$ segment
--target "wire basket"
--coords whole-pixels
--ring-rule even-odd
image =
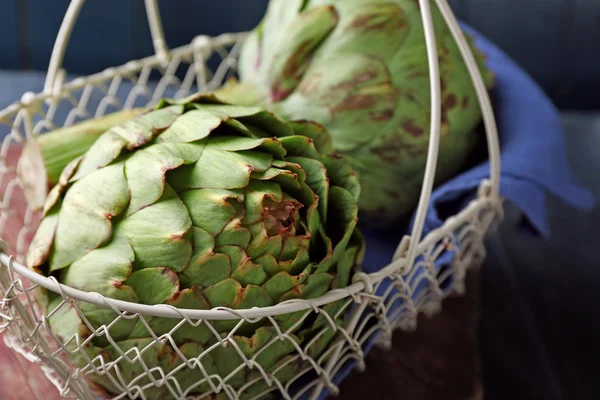
[[[112,299],[68,287],[36,273],[22,265],[28,242],[39,221],[39,215],[29,208],[23,213],[15,212],[15,206],[24,200],[21,183],[15,176],[10,157],[23,142],[47,131],[116,110],[152,105],[165,96],[180,98],[195,92],[216,89],[235,71],[237,53],[246,33],[220,35],[216,37],[197,36],[189,45],[170,50],[165,44],[156,0],[146,0],[146,7],[156,54],[94,75],[68,79],[61,65],[67,42],[84,0],[72,0],[56,40],[43,93],[25,93],[20,101],[0,111],[0,124],[10,128],[0,150],[0,184],[2,201],[0,207],[0,236],[11,223],[22,225],[12,253],[5,245],[0,254],[0,328],[8,345],[26,358],[41,365],[45,373],[65,398],[94,399],[98,397],[156,399],[248,399],[273,397],[315,399],[337,394],[339,380],[352,368],[364,368],[364,354],[374,344],[389,346],[394,328],[415,329],[418,312],[432,314],[439,310],[442,299],[452,293],[464,291],[464,279],[467,268],[480,265],[485,253],[483,241],[487,231],[502,215],[502,204],[499,195],[499,146],[492,108],[481,76],[461,30],[446,0],[436,0],[459,46],[475,85],[486,129],[491,169],[489,180],[482,181],[476,198],[458,214],[446,220],[444,225],[420,240],[433,186],[440,137],[441,99],[438,60],[429,0],[420,0],[427,43],[432,95],[431,130],[426,172],[412,232],[402,240],[391,263],[374,274],[357,274],[350,286],[310,300],[292,300],[270,307],[240,310],[217,308],[209,310],[181,309],[166,305],[142,305]],[[124,346],[110,337],[117,324],[137,324],[147,338],[143,345]],[[63,337],[51,328],[66,314],[78,315],[84,328],[71,337]],[[36,293],[42,287],[59,295],[59,305],[47,315],[37,306]],[[110,324],[95,326],[86,319],[81,308],[96,306],[112,316]],[[177,345],[178,337],[191,334],[208,337],[204,346],[190,349]],[[309,342],[299,344],[294,338],[295,328],[310,322],[317,332]],[[263,334],[251,343],[235,334],[260,324]],[[215,369],[211,359],[228,359],[228,368]],[[98,341],[105,343],[105,351],[93,353],[89,347]],[[216,323],[228,326],[228,335],[219,335],[214,328]],[[211,70],[208,63],[216,58],[220,61],[218,68]],[[109,394],[93,382],[112,388]]]

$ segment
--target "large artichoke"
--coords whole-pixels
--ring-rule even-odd
[[[69,286],[120,300],[150,304],[166,304],[181,308],[202,309],[225,307],[236,309],[270,306],[286,300],[315,298],[332,289],[346,287],[363,255],[363,242],[357,226],[359,185],[346,160],[333,153],[330,138],[319,124],[307,122],[285,122],[257,107],[240,107],[223,104],[210,95],[200,95],[180,101],[163,101],[156,109],[110,129],[100,137],[86,153],[68,165],[46,199],[43,219],[28,253],[28,266]],[[116,361],[122,352],[147,349],[141,357],[149,370],[160,366],[166,374],[183,363],[179,353],[191,359],[219,341],[212,329],[224,338],[239,321],[205,321],[196,327],[185,323],[174,330],[180,320],[165,318],[122,318],[82,344],[91,331],[112,323],[116,316],[113,310],[78,302],[80,312],[55,294],[44,291],[38,296],[41,306],[53,314],[49,320],[51,331],[64,342],[71,340],[66,348],[74,352],[77,342],[83,347],[70,358],[81,368],[100,355],[104,362]],[[257,362],[265,370],[286,383],[303,365],[292,340],[301,345],[313,339],[308,353],[315,358],[335,335],[333,329],[316,335],[328,326],[324,315],[299,322],[305,311],[273,318],[282,332],[289,330],[291,339],[273,340],[279,334],[271,322],[245,323],[231,338],[238,346],[217,346],[200,361],[206,374],[226,377],[233,390],[260,378],[259,368],[235,370],[244,364],[235,347]],[[198,368],[178,370],[176,374],[181,389],[196,393],[210,391],[208,382],[192,386],[205,377]],[[120,377],[127,383],[145,372],[140,362],[132,363],[119,361]],[[111,378],[93,374],[91,378],[111,392],[119,392],[114,370]],[[175,386],[145,390],[146,399],[171,398]],[[344,318],[341,302],[325,308],[339,324]],[[263,380],[244,389],[243,398],[268,389]],[[146,325],[158,336],[170,333],[174,342],[156,342]],[[134,381],[141,386],[152,384],[148,377]]]
[[[232,103],[260,105],[285,118],[313,120],[324,125],[332,136],[335,150],[347,157],[357,174],[362,187],[359,203],[361,211],[374,220],[392,223],[413,210],[418,200],[424,174],[430,127],[430,81],[424,32],[418,0],[271,0],[263,20],[251,33],[243,46],[239,63],[240,83],[229,84],[220,94]],[[461,54],[438,8],[433,6],[433,18],[438,46],[443,100],[441,140],[437,173],[438,183],[451,177],[459,171],[478,138],[475,129],[482,119],[474,88]],[[483,66],[483,57],[476,52],[484,77],[490,85],[493,77]]]

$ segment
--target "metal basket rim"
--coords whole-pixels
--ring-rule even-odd
[[[224,307],[218,307],[207,310],[191,309],[185,309],[163,304],[148,305],[112,299],[95,292],[87,292],[70,287],[60,283],[54,277],[46,277],[15,261],[13,257],[0,252],[0,263],[32,282],[66,298],[111,308],[118,312],[126,312],[157,317],[216,320],[248,319],[268,317],[311,309],[317,310],[324,305],[363,293],[368,294],[375,284],[395,274],[408,272],[406,257],[401,257],[374,273],[359,273],[355,275],[354,282],[347,288],[332,290],[321,296],[313,299],[298,299],[290,300],[267,307],[257,307],[249,309],[232,309]],[[489,209],[498,214],[502,209],[501,203],[502,199],[493,197],[488,194],[481,194],[486,190],[480,190],[479,196],[471,201],[461,212],[446,220],[442,226],[430,232],[418,245],[419,254],[442,239],[447,233],[452,232],[467,220],[483,210]],[[483,180],[481,188],[489,187],[489,181]]]
[[[0,123],[9,123],[5,121],[24,109],[31,108],[46,101],[59,99],[66,93],[72,92],[83,88],[87,85],[112,78],[117,71],[123,75],[141,70],[144,66],[153,65],[160,65],[161,59],[155,54],[152,55],[129,61],[124,64],[107,68],[102,71],[92,74],[83,76],[79,76],[67,82],[60,86],[60,91],[49,92],[41,91],[36,93],[32,92],[25,92],[22,96],[20,100],[15,101],[3,109],[0,109]],[[195,37],[192,42],[170,50],[171,57],[187,57],[194,51],[209,51],[216,47],[234,45],[248,35],[248,32],[244,31],[245,32],[225,33],[215,36],[200,35]]]

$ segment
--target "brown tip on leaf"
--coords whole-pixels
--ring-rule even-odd
[[[403,152],[407,152],[409,154],[419,154],[412,149],[417,148],[421,148],[405,142],[402,138],[404,132],[388,136],[381,145],[371,147],[370,152],[377,155],[382,161],[392,164],[400,162],[403,158]]]
[[[395,113],[395,109],[389,109],[379,112],[369,112],[369,115],[372,120],[377,121],[385,121],[389,120],[393,117]]]
[[[444,107],[442,108],[441,119],[442,125],[447,124],[449,124],[448,114],[448,110]]]
[[[180,289],[173,294],[169,300],[170,303],[176,302],[182,294],[182,292]]]
[[[363,83],[375,78],[377,78],[378,75],[376,71],[370,70],[372,71],[364,71],[354,75],[351,79],[343,81],[335,85],[331,86],[330,90],[333,92],[337,91],[350,92],[350,89],[354,89],[356,87],[361,83]]]
[[[358,110],[367,109],[373,107],[376,101],[375,97],[371,95],[354,94],[347,97],[336,107],[335,107],[334,111],[353,110]]]
[[[243,300],[244,295],[247,286],[245,287],[244,287],[240,285],[240,288],[236,295],[236,297],[234,301],[233,300],[233,304],[241,304]]]
[[[144,135],[143,133],[139,133],[136,137],[135,140],[127,144],[126,149],[130,151],[131,151],[143,146],[149,142],[149,138]],[[157,134],[160,129],[165,130],[161,128],[152,128],[151,132],[153,137]]]
[[[171,235],[171,238],[169,238],[173,241],[180,241],[184,239],[184,234],[180,233],[176,233],[176,234]]]
[[[152,135],[153,137],[167,130],[169,128],[165,126],[166,127],[153,127],[151,130]],[[149,140],[150,139],[145,139],[146,144]]]
[[[173,285],[179,287],[179,279],[177,273],[170,269],[171,268],[163,267],[162,272],[161,270],[161,275],[165,275]]]
[[[402,121],[401,125],[407,132],[416,137],[424,134],[424,129],[415,124],[414,120],[410,119],[405,119],[407,120]]]
[[[444,92],[446,91],[447,87],[447,82],[443,77],[440,81],[441,91]]]
[[[449,93],[444,100],[444,107],[445,107],[449,110],[450,110],[456,107],[458,103],[458,99],[456,95],[453,93]]]
[[[393,13],[388,10],[385,14],[381,13],[369,13],[362,15],[358,15],[346,29],[356,29],[365,32],[374,30],[375,31],[385,31],[391,33],[406,26],[406,21],[404,17],[404,10],[396,5],[389,4],[389,6],[394,8]]]

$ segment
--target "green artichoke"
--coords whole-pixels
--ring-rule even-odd
[[[238,66],[240,81],[229,84],[218,93],[228,101],[242,105],[259,105],[286,119],[306,119],[323,124],[332,137],[335,150],[348,158],[361,184],[360,210],[372,220],[392,223],[410,213],[417,204],[424,175],[430,128],[430,82],[424,30],[417,0],[270,0],[265,17],[244,42]],[[438,8],[433,6],[433,18],[438,46],[443,100],[441,139],[437,172],[437,183],[447,180],[459,172],[480,136],[475,131],[482,117],[474,88],[459,50]],[[483,74],[488,84],[492,85],[493,75],[485,69],[483,56],[475,50]]]
[[[98,138],[105,132],[116,125],[136,117],[146,110],[139,109],[123,110],[99,117],[83,121],[68,127],[60,128],[27,140],[23,146],[23,150],[19,161],[17,173],[29,205],[32,209],[41,210],[49,189],[58,183],[61,172],[71,161],[85,153]]]
[[[71,287],[115,299],[152,305],[164,304],[191,309],[231,308],[236,309],[271,306],[286,300],[315,298],[330,290],[347,286],[363,255],[363,238],[356,227],[360,186],[347,161],[332,151],[331,140],[321,125],[309,122],[286,122],[259,108],[225,105],[210,95],[198,95],[181,101],[162,101],[155,109],[116,126],[104,133],[87,152],[68,165],[45,201],[42,221],[27,255],[28,266]],[[204,321],[196,326],[175,319],[155,317],[117,319],[113,310],[85,303],[76,303],[81,312],[54,293],[40,291],[37,300],[51,316],[48,321],[52,333],[65,342],[77,335],[66,347],[73,352],[70,360],[82,368],[99,355],[104,363],[117,360],[120,374],[91,374],[91,378],[110,392],[118,393],[117,377],[127,383],[144,374],[142,364],[119,360],[119,348],[133,359],[137,347],[148,370],[160,366],[166,374],[174,370],[180,387],[190,393],[205,393],[211,390],[199,368],[182,368],[182,355],[191,359],[214,346],[199,362],[207,376],[219,374],[235,391],[245,385],[241,398],[253,396],[269,389],[262,379],[258,369],[237,368],[244,364],[235,347],[285,384],[305,364],[297,355],[296,346],[312,341],[307,352],[316,358],[336,334],[323,314],[302,320],[305,311],[273,317],[282,333],[288,331],[291,339],[275,340],[279,332],[267,319],[241,325],[230,339],[238,346],[220,345],[218,337],[225,338],[239,321]],[[146,399],[175,398],[177,393],[163,385],[145,390]],[[343,302],[334,303],[324,308],[337,323],[344,321]],[[156,341],[145,325],[158,337],[169,333],[173,341]],[[152,384],[146,376],[134,382],[141,386]],[[91,333],[90,327],[101,328],[89,341],[83,342]]]

